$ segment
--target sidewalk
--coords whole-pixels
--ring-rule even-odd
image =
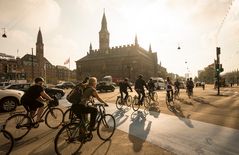
[[[217,155],[224,154],[239,154],[239,149],[238,145],[239,137],[239,130],[229,128],[212,124],[192,120],[185,118],[178,118],[178,117],[160,113],[153,112],[145,115],[144,111],[135,112],[131,109],[124,111],[116,110],[115,105],[111,103],[109,108],[107,108],[107,113],[112,113],[115,117],[117,124],[117,129],[121,130],[132,135],[140,138],[165,149],[176,154],[213,154]],[[135,150],[137,153],[137,148]]]

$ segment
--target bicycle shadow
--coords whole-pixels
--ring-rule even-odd
[[[171,111],[173,112],[175,116],[177,116],[179,120],[183,121],[188,127],[193,128],[194,128],[194,127],[190,119],[190,115],[189,114],[186,118],[182,110],[180,105],[179,104],[179,103],[176,104],[173,105],[175,106],[169,106],[171,107],[170,110]]]
[[[129,140],[133,143],[133,148],[134,152],[140,152],[140,151],[142,148],[143,144],[145,141],[149,133],[151,126],[152,122],[150,121],[149,120],[147,124],[145,116],[142,111],[137,111],[137,115],[131,119],[132,121],[132,122],[129,126],[129,132],[128,136]],[[139,140],[135,137],[138,137],[142,140]]]
[[[161,110],[160,112],[159,103],[158,101],[153,101],[149,107],[148,106],[148,111],[150,115],[154,116],[154,118],[158,118],[160,114]]]
[[[117,127],[124,123],[128,118],[130,116],[124,114],[128,111],[122,110],[117,110],[113,113],[112,114],[115,119],[116,124],[116,128]]]

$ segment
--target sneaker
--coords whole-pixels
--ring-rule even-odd
[[[33,124],[34,129],[35,128],[38,128],[39,127],[39,123],[37,122]]]

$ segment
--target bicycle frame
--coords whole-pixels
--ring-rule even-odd
[[[47,112],[51,109],[51,108],[48,104],[44,106],[44,109],[42,114],[40,118],[43,118]],[[34,119],[37,115],[35,110],[35,114],[32,116],[30,115],[30,111],[27,111],[27,115],[32,119],[32,122],[35,122]]]

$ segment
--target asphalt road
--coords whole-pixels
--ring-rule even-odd
[[[188,99],[184,91],[181,91],[180,98],[176,103],[181,107],[181,111],[178,113],[173,112],[168,109],[165,104],[165,92],[163,91],[158,92],[160,99],[150,111],[146,111],[142,109],[138,112],[133,112],[132,109],[126,107],[122,110],[117,110],[114,103],[118,94],[118,90],[112,93],[100,93],[101,97],[111,104],[107,109],[107,113],[111,113],[115,116],[117,124],[117,130],[111,141],[103,142],[95,135],[92,141],[85,144],[80,153],[83,154],[239,154],[239,149],[238,145],[239,137],[238,123],[239,117],[238,87],[234,88],[226,88],[222,90],[222,96],[216,96],[216,91],[210,86],[203,91],[201,88],[195,88],[193,99]],[[54,154],[53,140],[58,130],[54,130],[47,128],[43,122],[39,128],[31,130],[29,134],[21,140],[16,143],[12,154],[41,154],[50,155]],[[60,100],[60,106],[64,109],[68,104],[64,98]],[[0,124],[9,116],[6,114],[0,114]]]

